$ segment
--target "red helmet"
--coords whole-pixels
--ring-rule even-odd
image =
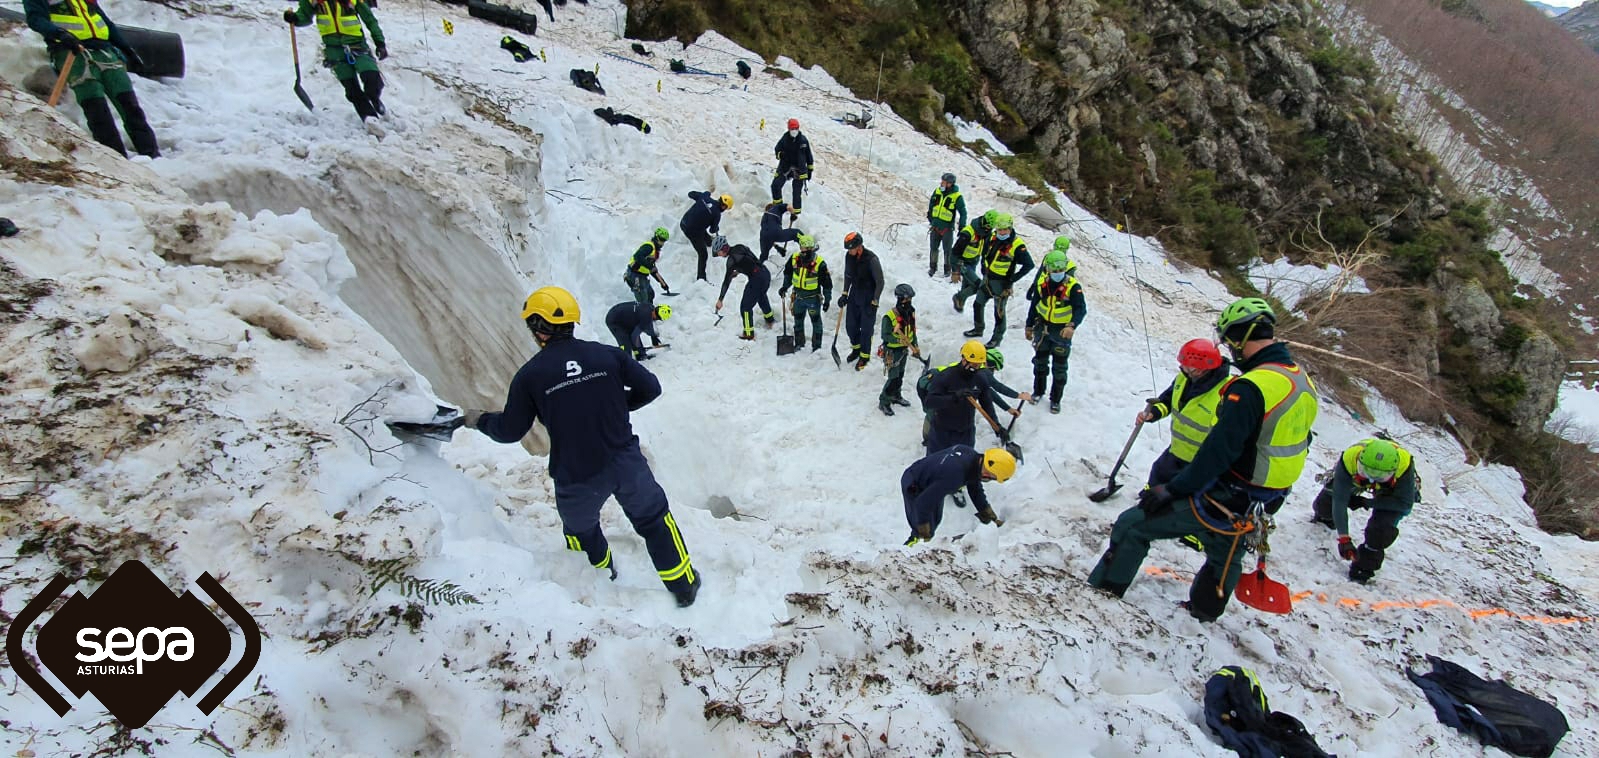
[[[1222,365],[1223,359],[1215,344],[1207,339],[1200,338],[1188,341],[1181,348],[1178,355],[1178,362],[1182,367],[1206,371],[1214,369]]]
[[[787,129],[794,130],[799,128],[799,121],[794,118],[790,118],[787,123]]]

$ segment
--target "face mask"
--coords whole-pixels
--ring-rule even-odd
[[[800,134],[798,129],[792,129],[787,132],[790,137],[796,137]]]
[[[1049,274],[1050,281],[1058,283],[1061,282],[1065,279],[1066,274],[1063,272],[1054,272]]]
[[[995,238],[1001,241],[1005,241],[1010,239],[1012,233],[1008,232],[1000,233],[999,231],[994,233]]]

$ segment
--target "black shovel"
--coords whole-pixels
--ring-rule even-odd
[[[314,111],[314,106],[307,92],[302,88],[301,71],[299,62],[296,31],[294,26],[290,24],[291,42],[291,47],[293,51],[293,57],[296,76],[293,91],[303,105],[309,110]]]
[[[831,355],[837,367],[842,369],[842,360],[837,348],[839,336],[844,315],[844,306],[840,306],[840,312],[835,324],[835,336],[832,342],[831,349]]]
[[[1018,463],[1024,463],[1024,456],[1022,448],[1010,439],[1008,431],[999,426],[995,420],[984,409],[975,397],[966,398],[972,405],[987,421],[997,436],[1001,438],[1005,450],[1015,457]]]
[[[427,422],[414,422],[400,421],[386,422],[386,426],[402,440],[406,439],[423,438],[449,442],[454,431],[464,425],[464,417],[456,408],[439,405],[433,419]]]
[[[1115,477],[1124,463],[1130,449],[1139,433],[1144,422],[1141,417],[1135,425],[1134,429],[1125,444],[1114,466],[1109,475],[1107,486],[1089,495],[1089,499],[1094,502],[1103,502],[1115,494],[1123,486],[1116,482]]]
[[[776,352],[778,356],[788,355],[797,351],[794,336],[788,333],[787,328],[787,299],[782,299],[781,308],[783,313],[782,334],[778,337],[776,345]]]

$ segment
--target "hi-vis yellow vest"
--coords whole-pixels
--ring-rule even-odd
[[[348,8],[343,7],[340,0],[324,0],[315,6],[317,11],[316,22],[319,34],[324,37],[335,34],[356,37],[364,37],[360,19],[355,10],[353,1]]]
[[[1064,282],[1066,296],[1058,298],[1051,295],[1045,294],[1053,283],[1048,280],[1048,272],[1043,272],[1038,282],[1039,296],[1035,302],[1034,309],[1046,323],[1056,325],[1067,324],[1073,319],[1073,309],[1070,297],[1071,290],[1078,285],[1078,280],[1070,275]]]
[[[1380,489],[1386,489],[1391,491],[1400,478],[1411,468],[1413,458],[1410,452],[1396,445],[1394,445],[1399,457],[1399,465],[1395,472],[1395,477],[1393,481],[1385,484],[1370,482],[1363,486],[1357,478],[1358,460],[1368,444],[1375,440],[1368,438],[1346,449],[1342,454],[1342,463],[1347,473],[1351,476],[1355,490],[1366,492],[1375,492]]]
[[[1310,432],[1318,412],[1318,401],[1314,385],[1302,367],[1270,363],[1263,364],[1232,380],[1247,379],[1260,390],[1264,401],[1264,414],[1258,436],[1251,485],[1267,489],[1286,490],[1295,483],[1303,470],[1310,443]]]
[[[1187,374],[1179,372],[1175,378],[1171,400],[1172,411],[1170,415],[1172,437],[1169,448],[1173,456],[1186,463],[1192,461],[1202,443],[1213,429],[1216,422],[1222,390],[1229,382],[1219,381],[1208,391],[1190,400],[1186,405],[1182,404],[1184,391],[1189,380]]]
[[[933,192],[932,209],[930,213],[933,219],[945,222],[952,222],[955,218],[955,207],[962,195],[959,191],[947,192],[941,187]]]
[[[70,33],[79,40],[109,40],[109,28],[103,16],[85,0],[67,0],[50,6],[50,21]]]
[[[962,228],[958,234],[965,234],[969,241],[963,249],[957,251],[961,257],[963,261],[974,261],[981,255],[982,247],[984,240],[979,238],[972,224],[969,224]]]
[[[906,325],[903,321],[897,309],[890,309],[885,318],[891,319],[890,336],[885,347],[890,348],[900,348],[905,347],[912,341],[913,333],[905,331]]]
[[[1008,275],[1013,264],[1013,260],[1018,250],[1025,248],[1013,230],[1009,240],[1001,241],[996,238],[991,238],[990,241],[994,246],[986,264],[987,270],[996,276],[1003,277]]]
[[[792,287],[804,294],[814,293],[819,287],[818,272],[824,263],[820,255],[816,256],[810,267],[802,265],[799,261],[800,253],[796,252],[792,257],[791,262],[792,266],[791,283]]]

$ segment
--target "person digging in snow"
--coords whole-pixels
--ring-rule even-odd
[[[1028,291],[1027,297],[1032,306],[1027,313],[1024,334],[1035,349],[1033,360],[1034,373],[1033,394],[1035,398],[1042,397],[1051,376],[1054,384],[1050,387],[1050,412],[1058,415],[1067,381],[1068,363],[1073,336],[1086,315],[1086,307],[1081,287],[1074,274],[1077,265],[1068,259],[1064,251],[1069,245],[1069,240],[1063,236],[1056,239],[1055,247],[1044,259],[1041,273]],[[999,339],[997,328],[995,340]]]
[[[893,290],[897,302],[881,319],[881,346],[878,351],[885,364],[887,377],[879,396],[879,410],[886,415],[894,415],[893,405],[910,406],[909,402],[904,398],[902,389],[906,364],[913,356],[920,357],[920,349],[917,336],[914,302],[915,291],[908,283],[901,283]]]
[[[924,427],[924,447],[929,454],[956,444],[974,446],[976,410],[971,402],[974,398],[990,418],[994,417],[990,386],[981,374],[987,363],[987,349],[978,340],[969,340],[961,346],[959,362],[940,367],[931,374],[923,404],[928,417]]]
[[[944,173],[939,186],[930,196],[926,217],[929,223],[929,277],[934,276],[942,260],[942,276],[949,277],[960,269],[956,267],[953,249],[957,229],[967,226],[968,215],[965,202],[957,185],[954,173]]]
[[[797,240],[804,232],[795,228],[783,226],[782,217],[785,211],[793,213],[793,209],[780,200],[775,200],[766,205],[761,220],[760,243],[761,252],[760,261],[764,264],[768,259],[772,249],[778,245]]]
[[[314,19],[324,45],[324,67],[331,69],[343,88],[347,99],[364,122],[387,113],[381,99],[384,83],[377,62],[388,57],[384,36],[368,3],[364,0],[299,0],[298,8],[283,11],[283,19],[295,27],[309,26]],[[363,22],[371,32],[373,47],[369,50],[362,27]]]
[[[734,277],[741,274],[748,278],[741,298],[740,309],[742,331],[740,339],[750,341],[755,340],[753,328],[756,307],[760,307],[766,328],[770,328],[776,323],[776,317],[770,306],[768,296],[771,274],[746,245],[730,245],[725,236],[719,235],[712,242],[711,249],[716,256],[726,258],[726,268],[720,292],[714,307],[719,312],[723,306],[725,296]]]
[[[712,196],[708,190],[703,192],[689,192],[688,197],[695,202],[683,215],[680,221],[680,229],[696,251],[698,258],[696,281],[704,280],[708,282],[706,269],[712,235],[717,233],[723,213],[732,209],[734,203],[731,195]]]
[[[904,544],[908,546],[931,540],[941,522],[944,498],[965,491],[976,506],[976,516],[981,523],[1003,525],[988,501],[982,485],[986,481],[1005,482],[1015,473],[1016,461],[1013,455],[1002,448],[994,448],[980,454],[970,445],[958,444],[930,454],[910,465],[902,474],[901,487],[906,516],[912,532]]]
[[[830,307],[833,284],[826,262],[817,254],[818,246],[810,235],[801,234],[796,239],[800,249],[786,261],[783,273],[784,284],[780,286],[779,297],[790,296],[789,308],[794,317],[795,327],[794,341],[797,347],[805,342],[805,319],[808,314],[813,330],[810,349],[814,352],[821,347],[823,329],[820,315]],[[787,295],[792,287],[793,295]]]
[[[871,357],[872,328],[874,324],[879,300],[884,284],[884,280],[878,256],[864,246],[864,240],[859,232],[849,232],[844,239],[846,258],[844,274],[844,291],[837,304],[842,308],[846,308],[844,330],[851,343],[851,351],[847,361],[854,361],[857,372],[864,369]]]
[[[1314,521],[1336,530],[1337,548],[1340,558],[1351,562],[1348,575],[1351,580],[1364,584],[1370,581],[1383,564],[1387,549],[1393,545],[1399,535],[1398,524],[1420,499],[1419,477],[1411,453],[1388,439],[1368,438],[1344,450],[1330,477],[1314,501]],[[1365,526],[1363,543],[1357,548],[1352,541],[1348,511],[1352,509],[1371,509],[1371,515]]]
[[[664,491],[655,479],[630,425],[629,414],[661,396],[659,379],[624,351],[575,337],[572,333],[580,318],[579,302],[564,288],[549,286],[534,291],[526,300],[520,313],[540,349],[513,376],[503,411],[465,410],[463,423],[500,443],[517,443],[538,420],[547,428],[550,444],[548,467],[553,480],[556,504],[569,550],[584,552],[593,567],[608,570],[613,581],[617,576],[609,546],[600,524],[600,508],[614,495],[645,544],[658,575],[681,607],[692,605],[703,580],[694,568]]]
[[[127,157],[127,151],[112,115],[113,104],[121,119],[136,153],[152,158],[160,157],[157,141],[133,89],[128,70],[145,68],[142,59],[95,0],[23,0],[26,24],[44,38],[53,69],[59,73],[69,52],[74,54],[68,80],[94,140]]]
[[[658,306],[631,301],[616,304],[606,313],[605,324],[620,348],[637,360],[643,361],[649,358],[643,343],[643,337],[647,335],[652,340],[652,347],[659,348],[663,345],[656,331],[655,322],[669,319],[673,313],[671,307],[663,304]]]
[[[787,130],[776,143],[774,151],[778,163],[771,186],[771,197],[774,202],[782,201],[782,186],[785,181],[792,179],[791,189],[790,216],[791,220],[801,213],[804,183],[812,176],[814,161],[808,139],[800,130],[798,119],[790,118],[787,123]]]
[[[1167,483],[1144,489],[1137,505],[1120,514],[1111,532],[1109,546],[1089,576],[1089,583],[1121,598],[1135,577],[1152,541],[1202,533],[1206,560],[1193,579],[1184,607],[1197,619],[1208,622],[1221,617],[1239,579],[1245,551],[1238,548],[1243,535],[1249,531],[1248,513],[1256,503],[1267,513],[1275,514],[1304,468],[1318,406],[1316,390],[1302,366],[1295,365],[1286,345],[1274,341],[1275,312],[1261,298],[1242,298],[1223,310],[1216,329],[1243,373],[1223,386],[1216,424],[1189,462]]]
[[[1016,236],[1012,227],[1013,221],[1011,214],[999,213],[995,217],[992,237],[984,244],[981,256],[981,264],[984,280],[976,295],[973,305],[974,328],[964,333],[968,337],[981,337],[984,332],[984,309],[990,300],[994,301],[995,330],[987,346],[996,347],[1001,344],[1006,328],[1006,305],[1016,281],[1026,281],[1025,276],[1035,266],[1025,244]]]
[[[633,293],[637,302],[648,305],[654,305],[655,294],[649,280],[653,278],[662,285],[663,291],[670,293],[671,289],[657,269],[661,246],[669,239],[669,231],[663,227],[656,227],[651,238],[640,246],[631,258],[624,276],[624,281]]]

